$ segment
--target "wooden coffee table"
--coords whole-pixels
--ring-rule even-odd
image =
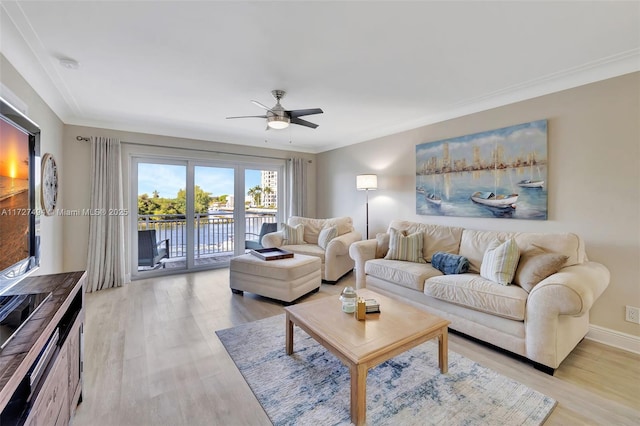
[[[351,380],[351,421],[356,425],[364,425],[366,418],[366,377],[369,369],[410,349],[433,338],[438,338],[439,346],[439,366],[442,373],[446,373],[448,369],[448,321],[411,306],[366,289],[358,289],[358,297],[373,298],[380,302],[381,314],[367,314],[365,321],[358,321],[354,315],[342,312],[339,297],[327,297],[285,308],[286,320],[286,353],[290,356],[293,352],[293,324],[297,325],[335,355],[349,367]]]

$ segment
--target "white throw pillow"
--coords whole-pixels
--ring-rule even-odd
[[[329,226],[331,227],[326,227],[321,230],[318,237],[318,244],[322,249],[326,249],[330,241],[338,236],[338,230],[337,226]]]
[[[512,238],[501,244],[495,240],[486,250],[481,264],[480,275],[484,278],[498,283],[502,285],[509,285],[513,280],[518,264],[520,253],[516,240]]]
[[[291,226],[284,223],[282,223],[283,239],[283,244],[288,245],[292,245],[305,244],[304,237],[304,224],[299,224],[295,226]]]

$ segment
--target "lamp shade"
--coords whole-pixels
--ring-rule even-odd
[[[377,175],[373,174],[364,174],[362,175],[357,175],[356,180],[356,186],[357,190],[377,190]]]

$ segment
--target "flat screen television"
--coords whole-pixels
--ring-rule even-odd
[[[40,220],[39,216],[40,160],[39,146],[40,142],[40,129],[35,123],[0,97],[0,295],[35,270],[39,265],[39,228]]]

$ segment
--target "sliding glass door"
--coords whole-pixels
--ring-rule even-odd
[[[132,198],[131,203],[137,203],[137,215],[132,215],[132,236],[131,240],[132,278],[139,278],[180,271],[209,269],[227,266],[231,257],[260,246],[261,236],[272,228],[262,224],[276,224],[280,219],[282,193],[284,186],[278,177],[282,175],[283,166],[266,164],[235,164],[228,162],[196,161],[191,159],[173,160],[133,157],[132,161],[131,188]]]
[[[213,263],[227,265],[230,257],[234,254],[235,248],[234,240],[236,219],[234,212],[235,169],[226,167],[194,166],[194,184],[193,188],[194,204],[194,238],[193,245],[195,265],[204,266]]]
[[[137,182],[135,186],[137,197],[137,217],[135,217],[135,225],[137,237],[137,256],[135,264],[137,271],[143,273],[161,268],[186,269],[187,241],[187,200],[185,191],[187,179],[187,164],[174,164],[166,162],[141,162],[136,162],[137,170]]]

